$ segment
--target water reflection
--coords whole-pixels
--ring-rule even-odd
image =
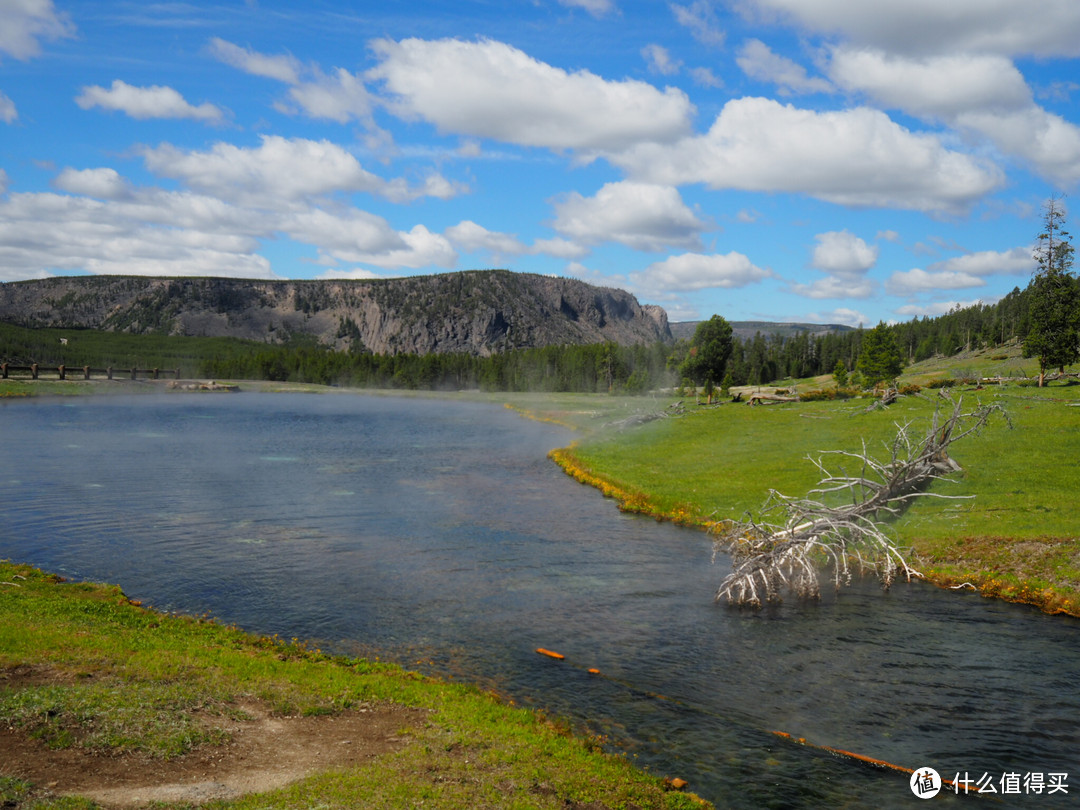
[[[324,649],[379,655],[431,673],[476,682],[570,718],[658,772],[688,778],[693,789],[724,807],[909,805],[907,777],[858,765],[776,736],[774,730],[911,767],[930,765],[943,774],[1062,771],[1075,778],[1080,658],[1076,622],[916,584],[884,594],[870,582],[810,606],[794,603],[756,614],[729,610],[709,601],[724,568],[711,566],[708,539],[696,532],[620,514],[594,491],[573,482],[545,459],[546,450],[570,440],[562,429],[521,419],[503,409],[472,404],[344,396],[238,395],[127,400],[14,403],[0,407],[7,472],[0,483],[6,518],[0,554],[74,576],[120,583],[130,595],[163,609],[210,613],[256,632],[317,639]],[[1032,796],[1032,807],[1064,806],[1068,796]],[[534,653],[542,645],[567,655],[561,663]]]

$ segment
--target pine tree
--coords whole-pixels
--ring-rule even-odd
[[[1060,197],[1053,197],[1044,204],[1043,232],[1039,234],[1034,254],[1038,267],[1029,287],[1029,327],[1024,343],[1024,356],[1039,358],[1039,387],[1044,386],[1046,369],[1056,367],[1064,373],[1064,367],[1080,359],[1080,292],[1072,274],[1073,250],[1069,234],[1064,228],[1066,211]]]
[[[857,369],[864,377],[867,385],[873,385],[879,382],[894,379],[902,372],[904,366],[901,352],[897,344],[893,330],[882,321],[875,328],[865,333],[857,363]]]

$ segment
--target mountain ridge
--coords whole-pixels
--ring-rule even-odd
[[[65,276],[0,284],[0,320],[31,327],[93,328],[136,334],[165,334],[238,337],[280,345],[301,336],[341,350],[368,351],[379,354],[463,352],[481,357],[512,349],[612,341],[627,344],[672,340],[666,312],[659,306],[641,304],[628,291],[591,285],[579,280],[500,270],[472,270],[451,273],[376,280],[298,280],[266,281],[207,277]]]

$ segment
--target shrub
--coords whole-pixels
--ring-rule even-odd
[[[917,384],[912,383],[903,385],[898,388],[898,393],[905,396],[919,393],[923,388]]]

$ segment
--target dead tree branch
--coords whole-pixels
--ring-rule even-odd
[[[960,498],[926,491],[935,480],[944,479],[962,469],[948,454],[949,445],[978,431],[995,412],[1009,419],[999,405],[981,406],[970,412],[963,411],[962,398],[952,401],[951,413],[943,419],[940,410],[935,410],[929,429],[921,439],[913,438],[910,424],[899,425],[886,462],[878,461],[868,453],[864,443],[862,452],[828,451],[812,461],[823,475],[818,486],[801,499],[771,491],[759,521],[752,518],[723,527],[714,541],[715,554],[724,551],[732,554],[732,571],[719,586],[715,598],[734,604],[760,607],[763,603],[780,601],[784,590],[808,599],[820,597],[819,567],[832,567],[835,587],[849,583],[855,573],[875,573],[887,589],[898,574],[909,580],[919,576],[884,530],[884,523],[900,514],[917,497]],[[857,471],[833,473],[825,466],[825,455],[856,462]],[[779,513],[781,519],[771,522],[763,518]]]

